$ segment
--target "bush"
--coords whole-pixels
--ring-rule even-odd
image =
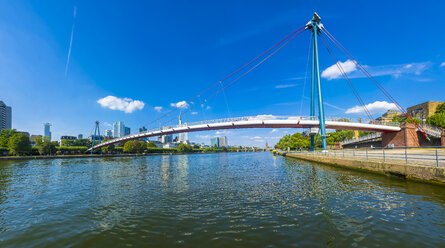
[[[157,147],[155,143],[153,142],[148,142],[146,146],[148,147],[146,148],[156,148]]]
[[[41,155],[50,155],[55,154],[57,150],[56,147],[55,142],[51,142],[49,139],[49,137],[43,137],[45,138],[39,137],[37,138],[36,139],[37,149]]]
[[[147,151],[149,153],[177,153],[178,151],[177,149],[173,148],[161,148],[155,147],[157,148],[148,148]]]
[[[9,148],[4,147],[0,147],[0,156],[2,156],[7,155],[9,150],[7,149]]]
[[[128,141],[124,144],[123,151],[126,153],[140,153],[144,152],[144,151],[146,147],[145,142],[141,141],[137,141],[136,140],[132,141]]]
[[[30,143],[29,138],[28,136],[22,133],[15,133],[9,138],[8,145],[9,153],[13,155],[28,155],[31,151],[31,147]]]
[[[177,149],[179,151],[177,152],[184,153],[189,152],[193,151],[193,150],[192,146],[191,146],[187,144],[180,144]]]
[[[435,114],[427,118],[427,124],[442,128],[445,128],[445,113],[435,113]]]
[[[85,146],[62,146],[60,147],[56,147],[57,152],[60,152],[60,154],[84,154],[88,148]]]

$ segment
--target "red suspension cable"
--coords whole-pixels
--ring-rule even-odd
[[[184,114],[191,111],[192,110],[196,107],[206,102],[215,96],[222,91],[235,83],[240,79],[256,68],[276,53],[280,50],[300,34],[305,31],[305,29],[301,30],[300,28],[300,31],[278,48],[262,60],[247,71],[240,76],[229,83],[213,94],[197,104],[196,104],[192,107],[191,107],[184,112],[182,113]],[[176,117],[171,119],[164,123],[162,124],[165,124],[170,122],[176,119]]]
[[[374,119],[361,98],[357,91],[350,80],[340,63],[336,56],[335,56],[331,50],[330,46],[325,39],[322,32],[322,35],[320,36],[323,43],[334,62],[344,78],[348,84],[350,88],[359,102],[361,105],[369,119],[372,120]]]
[[[294,31],[283,39],[265,51],[250,61],[246,64],[236,70],[224,78],[217,82],[212,85],[205,90],[193,97],[188,100],[184,103],[179,106],[178,106],[152,121],[147,124],[148,126],[160,120],[181,108],[202,95],[211,89],[215,87],[242,70],[249,65],[260,58],[285,41],[291,37],[291,36],[305,28],[305,26],[304,26]]]
[[[396,100],[366,69],[366,68],[359,63],[344,47],[324,26],[323,30],[326,31],[327,37],[341,50],[349,57],[372,82],[388,97],[405,116],[405,117],[413,123],[421,132],[428,140],[428,136],[425,131],[411,116]]]

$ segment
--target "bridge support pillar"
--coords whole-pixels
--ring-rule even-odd
[[[382,133],[382,147],[383,147],[387,148],[389,145],[393,145],[395,147],[407,147],[420,146],[420,143],[418,135],[416,131],[416,128],[414,124],[409,123],[405,123],[401,125],[401,131],[388,133]]]

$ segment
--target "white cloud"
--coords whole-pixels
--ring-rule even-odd
[[[103,122],[102,124],[106,127],[112,127],[112,124],[108,122]]]
[[[209,110],[212,108],[210,106],[206,106],[206,109]]]
[[[427,69],[431,66],[431,62],[423,62],[421,63],[395,64],[393,65],[371,66],[364,65],[363,67],[374,77],[381,76],[393,76],[394,78],[398,78],[403,75],[414,75],[419,76]],[[363,78],[367,76],[360,71],[359,71],[353,61],[349,60],[343,62],[339,62],[342,67],[349,78]],[[335,64],[325,69],[322,73],[322,77],[330,80],[340,78],[342,75]],[[413,80],[417,80],[414,77]]]
[[[348,59],[347,61],[343,62],[337,62],[337,64],[335,64],[329,67],[322,72],[321,77],[325,78],[329,80],[336,79],[340,77],[342,75],[337,65],[338,64],[342,67],[344,72],[347,74],[349,74],[349,73],[357,70],[356,66],[354,62]]]
[[[440,65],[440,67],[445,67],[445,62],[442,62]]]
[[[228,135],[226,134],[231,134],[234,132],[232,131],[225,130],[221,131],[218,131],[214,134],[218,135],[225,134]]]
[[[278,89],[288,88],[295,87],[298,85],[296,84],[289,84],[285,85],[276,85],[275,88]]]
[[[271,133],[278,132],[278,129],[273,129],[272,128]]]
[[[131,113],[137,110],[141,110],[145,106],[144,102],[137,100],[133,100],[129,98],[120,98],[113,96],[107,96],[96,101],[102,106],[102,107],[111,109],[112,110],[118,110],[122,111],[126,113]]]
[[[197,115],[199,113],[197,112],[191,112],[192,115]]]
[[[77,8],[75,5],[74,7],[73,22],[72,27],[70,39],[69,48],[67,58],[65,69],[65,77],[67,74],[70,60],[71,52],[72,48],[73,40],[74,33],[75,23]]]
[[[375,101],[375,102],[365,105],[367,109],[368,109],[370,113],[383,113],[390,109],[396,109],[397,107],[394,103],[390,103],[385,101]],[[361,114],[365,113],[365,112],[362,106],[361,106],[358,105],[351,108],[347,109],[345,113],[348,114]]]
[[[155,106],[154,109],[159,112],[162,112],[160,111],[164,108],[161,106]]]
[[[185,101],[181,101],[176,103],[171,103],[170,106],[178,108],[185,109],[189,107],[189,104]]]

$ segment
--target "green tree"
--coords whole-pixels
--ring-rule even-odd
[[[82,146],[91,147],[92,143],[89,139],[77,139],[73,142],[73,146]]]
[[[65,139],[64,138],[61,142],[60,146],[75,146],[75,144],[74,140]]]
[[[199,149],[201,147],[199,145],[195,144],[194,146],[193,144],[193,149]]]
[[[180,144],[177,149],[178,149],[178,152],[182,153],[191,152],[193,150],[192,146],[191,146],[187,144]]]
[[[427,124],[442,128],[445,128],[445,112],[443,113],[436,113],[428,118],[427,120]]]
[[[135,151],[136,150],[134,141],[128,141],[124,144],[123,151],[126,153],[134,153]]]
[[[412,124],[416,123],[419,124],[423,122],[418,118],[407,119],[407,117],[406,116],[402,114],[403,115],[398,115],[393,117],[391,121],[393,122],[400,123],[414,123]]]
[[[445,102],[440,104],[439,104],[436,109],[435,114],[445,113]]]
[[[148,142],[146,146],[148,148],[156,148],[157,147],[155,143],[153,142]]]
[[[310,146],[310,138],[308,137],[303,137],[301,133],[296,133],[292,135],[286,135],[281,138],[278,142],[275,147],[281,149],[285,150],[289,147],[291,149],[299,149],[300,147],[305,148],[309,148]],[[317,144],[319,143],[317,140]]]
[[[222,147],[223,152],[228,152],[228,148],[225,146]]]
[[[9,138],[8,145],[9,153],[13,155],[28,155],[31,151],[31,147],[30,143],[29,138],[28,136],[22,133],[15,133]]]
[[[36,140],[37,149],[41,155],[49,155],[57,153],[55,152],[57,151],[55,142],[51,142],[48,136],[43,138],[41,137],[37,137]]]
[[[112,144],[104,147],[102,147],[102,152],[105,153],[111,153],[115,150],[115,146],[116,145]]]
[[[124,144],[123,151],[126,153],[140,153],[144,152],[144,151],[146,147],[145,142],[141,141],[133,140],[135,141],[128,141]]]
[[[1,130],[0,131],[0,148],[6,148],[8,147],[8,143],[10,138],[11,137],[16,133],[17,133],[15,129],[3,129]]]
[[[215,144],[214,143],[213,149],[218,149],[217,145]]]

